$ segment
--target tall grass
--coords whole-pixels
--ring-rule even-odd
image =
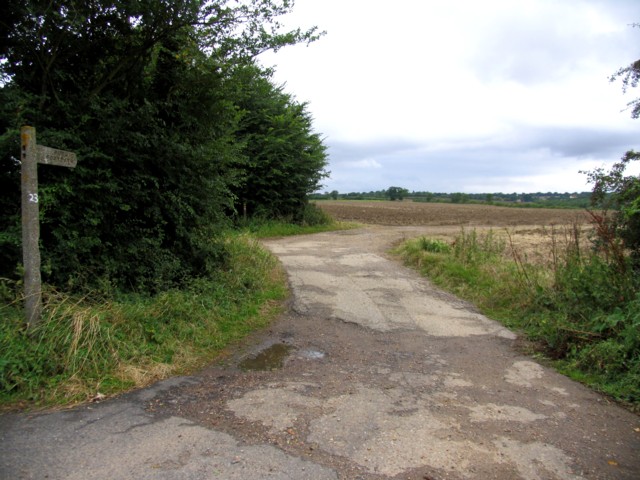
[[[287,295],[283,274],[276,260],[249,236],[235,234],[228,237],[226,248],[229,255],[228,268],[213,278],[194,280],[186,289],[165,292],[153,297],[129,295],[107,300],[87,297],[73,297],[48,288],[44,295],[44,319],[34,330],[26,330],[23,325],[21,302],[5,300],[11,290],[4,284],[5,303],[0,305],[0,403],[11,406],[23,404],[40,405],[55,403],[72,403],[141,386],[168,375],[188,371],[216,357],[226,346],[255,329],[267,324],[279,310],[279,301]]]
[[[265,238],[317,233],[329,231],[342,230],[356,228],[355,224],[340,222],[336,222],[333,218],[314,203],[306,205],[298,221],[293,221],[293,219],[268,219],[257,217],[237,220],[237,227],[242,231],[249,233],[258,238]]]
[[[493,231],[482,235],[462,230],[453,243],[433,248],[434,240],[420,238],[406,242],[398,250],[408,264],[413,265],[438,285],[474,303],[486,314],[523,333],[563,372],[640,409],[640,276],[618,244],[597,230],[595,238],[587,239],[576,224],[562,229],[548,229],[549,241],[548,261],[532,261],[516,247],[512,235],[498,236]]]

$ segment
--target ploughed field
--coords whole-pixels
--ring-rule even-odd
[[[332,201],[318,201],[317,205],[332,216],[335,220],[368,224],[396,226],[453,226],[509,226],[530,225],[545,226],[589,223],[589,216],[585,210],[563,209],[516,208],[487,205],[465,204],[427,203],[407,201],[375,201],[343,200]]]

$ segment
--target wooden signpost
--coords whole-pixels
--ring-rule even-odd
[[[77,158],[75,153],[54,149],[36,144],[36,132],[34,127],[24,126],[21,130],[21,170],[22,206],[22,233],[24,276],[25,302],[26,323],[30,326],[34,326],[41,320],[42,308],[41,277],[40,268],[41,260],[39,246],[39,205],[37,167],[38,163],[61,166],[72,168],[77,165]]]

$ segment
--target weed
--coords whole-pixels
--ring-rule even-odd
[[[127,295],[105,300],[71,296],[49,289],[44,294],[44,319],[35,329],[27,330],[23,326],[22,310],[17,302],[0,305],[0,353],[0,401],[6,405],[26,401],[36,405],[82,401],[94,397],[97,393],[112,394],[134,387],[140,387],[165,376],[195,368],[214,358],[226,346],[255,329],[266,325],[278,311],[278,301],[286,295],[284,277],[276,260],[253,239],[245,235],[228,236],[225,246],[228,254],[227,268],[210,278],[193,280],[184,289],[167,291],[153,296]]]
[[[483,235],[478,235],[476,231],[466,232],[463,228],[457,237],[454,242],[453,256],[460,262],[464,264],[471,265],[478,264],[492,260],[503,254],[505,247],[505,242],[497,238],[492,230]]]
[[[546,264],[532,264],[516,247],[511,233],[507,232],[511,255],[504,255],[505,243],[492,232],[482,235],[472,232],[461,231],[450,250],[432,248],[433,241],[422,238],[406,242],[397,250],[408,264],[416,266],[436,284],[473,302],[486,314],[526,334],[543,348],[545,354],[558,362],[558,367],[565,373],[638,408],[640,404],[640,278],[629,257],[621,254],[620,244],[596,221],[594,248],[589,248],[577,223],[562,229],[552,228],[550,232],[551,261]]]
[[[358,226],[352,223],[338,222],[334,222],[327,224],[321,224],[311,225],[307,224],[303,225],[274,220],[254,219],[244,221],[238,224],[239,231],[251,234],[257,238],[270,238],[306,234],[311,234],[331,231],[352,229]]]
[[[451,249],[450,245],[440,240],[434,240],[424,237],[419,238],[419,248],[424,251],[428,252],[437,253],[449,253]]]

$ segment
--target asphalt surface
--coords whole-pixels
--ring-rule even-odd
[[[445,294],[383,253],[395,239],[426,232],[429,228],[372,228],[274,240],[265,243],[281,260],[288,274],[293,294],[289,310],[267,331],[256,333],[219,362],[190,377],[177,377],[120,397],[66,411],[0,415],[0,479],[247,479],[514,479],[537,480],[566,479],[640,479],[640,418],[521,353],[517,337],[464,302]]]

